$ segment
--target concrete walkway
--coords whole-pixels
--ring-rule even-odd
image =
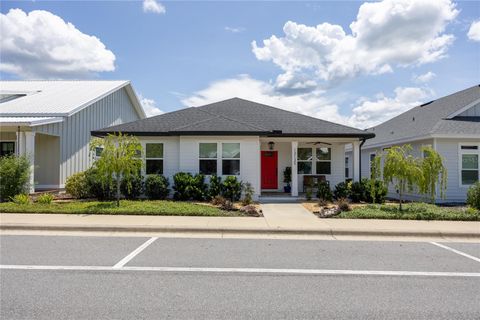
[[[80,231],[101,232],[157,232],[180,233],[221,233],[242,234],[324,235],[331,237],[346,236],[415,237],[458,238],[480,240],[480,222],[448,221],[369,220],[365,219],[320,219],[308,211],[300,204],[261,204],[264,216],[260,218],[250,217],[197,217],[175,216],[84,215],[62,214],[18,214],[4,213],[0,214],[0,230]]]

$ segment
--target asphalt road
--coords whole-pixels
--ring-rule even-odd
[[[26,236],[1,236],[0,241],[0,319],[293,319],[480,319],[480,243],[463,243],[293,240],[197,239],[120,237]]]

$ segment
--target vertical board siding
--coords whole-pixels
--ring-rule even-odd
[[[36,132],[60,136],[60,186],[63,187],[67,177],[77,172],[86,170],[90,165],[90,158],[89,145],[91,138],[91,131],[107,127],[113,125],[138,120],[139,116],[131,102],[124,88],[123,87],[71,116],[65,118],[64,122],[39,126],[35,128]]]

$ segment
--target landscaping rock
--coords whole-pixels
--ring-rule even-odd
[[[248,205],[241,207],[239,210],[247,215],[255,217],[260,217],[260,213],[256,210],[258,209],[253,205]]]
[[[342,212],[341,211],[340,208],[336,205],[332,207],[321,207],[319,213],[318,211],[318,216],[321,218],[328,218],[337,215]]]

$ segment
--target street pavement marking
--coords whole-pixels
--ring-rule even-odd
[[[150,245],[152,243],[159,238],[157,237],[152,237],[133,251],[128,255],[121,260],[116,264],[113,267],[114,269],[121,268],[131,260],[137,255]]]
[[[477,262],[480,262],[480,258],[473,256],[461,251],[455,249],[445,245],[435,242],[429,242],[434,245],[442,248],[455,253],[463,256],[473,260]]]
[[[35,270],[64,271],[113,271],[126,272],[145,271],[149,272],[202,273],[220,273],[247,274],[251,273],[256,274],[272,274],[307,275],[355,275],[378,276],[402,276],[413,277],[417,276],[436,277],[480,277],[480,273],[462,272],[432,272],[410,271],[386,271],[364,270],[340,270],[318,269],[280,269],[258,268],[212,268],[190,267],[119,267],[97,266],[62,266],[28,265],[0,265],[0,269],[7,270]]]

